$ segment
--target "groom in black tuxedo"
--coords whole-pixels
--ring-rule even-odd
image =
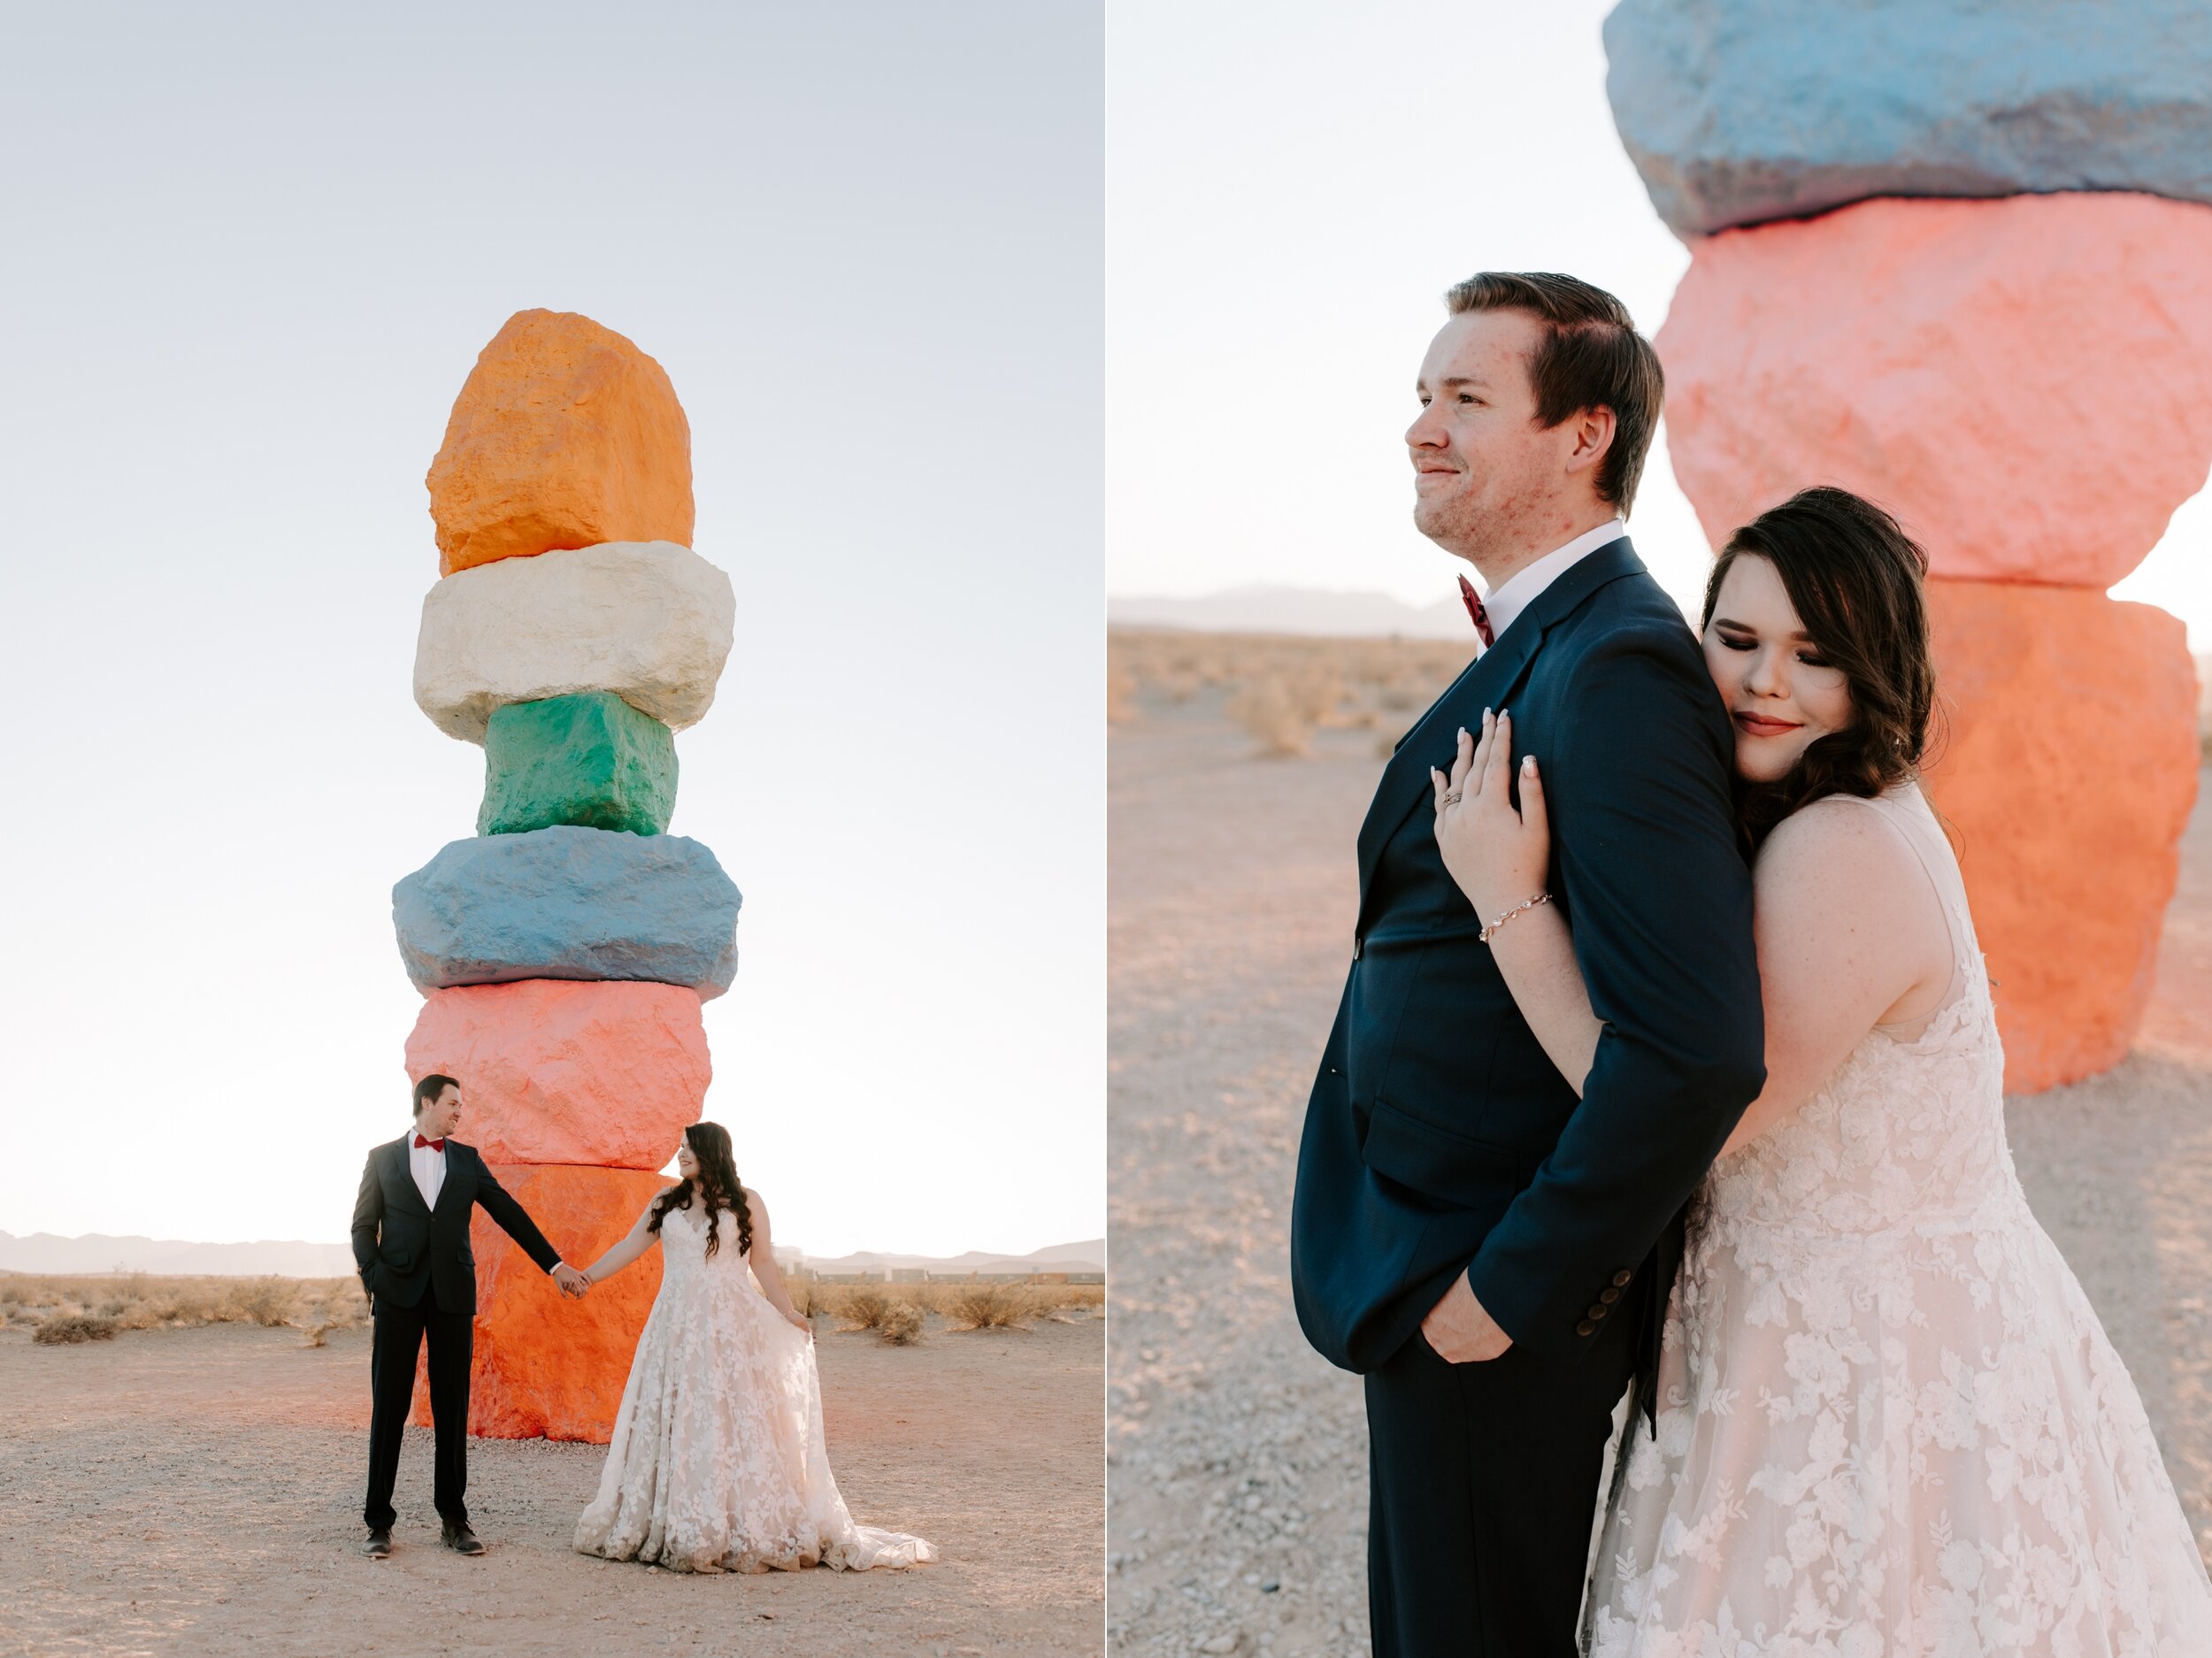
[[[391,1500],[420,1349],[427,1339],[427,1373],[435,1443],[434,1495],[446,1546],[470,1556],[486,1552],[467,1523],[465,1451],[477,1283],[470,1236],[472,1208],[479,1205],[572,1297],[588,1288],[584,1275],[565,1263],[518,1201],[503,1188],[473,1148],[449,1137],[464,1110],[459,1084],[449,1076],[424,1077],[414,1089],[414,1125],[410,1133],[371,1151],[352,1219],[351,1240],[361,1278],[373,1301],[373,1404],[364,1553],[375,1559],[388,1557],[396,1514]]]
[[[1325,1357],[1363,1375],[1371,1436],[1370,1603],[1377,1658],[1571,1655],[1612,1410],[1635,1377],[1646,1420],[1686,1201],[1763,1080],[1763,1033],[1749,883],[1731,813],[1733,734],[1694,633],[1634,554],[1622,526],[1662,405],[1662,369],[1617,299],[1568,276],[1485,272],[1455,288],[1418,383],[1425,411],[1407,434],[1417,480],[1416,526],[1486,578],[1486,598],[1461,581],[1484,652],[1409,731],[1386,767],[1357,841],[1360,894],[1349,974],[1308,1109],[1292,1217],[1292,1282],[1302,1329]],[[1547,899],[1565,915],[1602,1034],[1579,1099],[1524,1020],[1479,934],[1501,917],[1475,915],[1438,855],[1430,767],[1450,768],[1457,732],[1509,705],[1516,754],[1537,756],[1555,833]]]

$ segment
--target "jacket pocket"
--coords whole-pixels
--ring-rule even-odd
[[[1448,1131],[1379,1099],[1372,1106],[1362,1149],[1363,1161],[1376,1173],[1441,1203],[1465,1210],[1493,1209],[1502,1213],[1526,1182],[1527,1160],[1513,1149]]]
[[[396,1272],[404,1273],[411,1267],[414,1258],[412,1248],[404,1245],[380,1248],[379,1258],[380,1263]]]

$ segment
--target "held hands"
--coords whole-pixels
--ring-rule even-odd
[[[552,1275],[562,1293],[567,1298],[580,1300],[589,1290],[592,1281],[587,1274],[564,1263],[555,1266]]]
[[[1435,810],[1435,837],[1444,864],[1484,922],[1489,922],[1544,888],[1549,864],[1549,831],[1542,787],[1533,755],[1520,766],[1521,809],[1515,810],[1509,790],[1512,770],[1511,717],[1485,710],[1479,741],[1461,729],[1450,775],[1431,767]]]
[[[1502,1355],[1513,1345],[1511,1339],[1480,1306],[1463,1272],[1455,1277],[1449,1290],[1425,1317],[1420,1330],[1432,1349],[1450,1363],[1493,1361]]]

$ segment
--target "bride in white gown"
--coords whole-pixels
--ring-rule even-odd
[[[598,1494],[579,1519],[573,1547],[584,1553],[686,1570],[754,1572],[826,1565],[846,1570],[908,1566],[936,1560],[935,1548],[919,1538],[854,1524],[827,1463],[811,1325],[794,1309],[770,1248],[769,1218],[757,1194],[739,1183],[727,1131],[704,1121],[687,1128],[678,1163],[683,1180],[658,1195],[626,1237],[587,1270],[596,1284],[662,1243],[663,1279],[635,1352],[604,1462]]]
[[[1755,924],[1765,1004],[1769,1078],[1692,1203],[1686,1256],[1666,1313],[1655,1438],[1635,1418],[1599,1541],[1586,1613],[1584,1649],[1600,1658],[2172,1658],[2212,1653],[2212,1587],[2133,1385],[2072,1272],[2030,1211],[2004,1138],[2001,1045],[1958,864],[1916,776],[1932,703],[1921,552],[1880,510],[1839,490],[1815,489],[1763,516],[1731,539],[1708,587],[1703,629],[1708,662],[1736,728],[1740,815],[1755,856]],[[1511,722],[1501,718],[1438,783],[1440,847],[1478,911],[1487,918],[1544,887],[1549,853],[1541,779],[1525,764],[1517,813],[1508,797]],[[1599,1032],[1563,918],[1549,904],[1517,916],[1493,943],[1518,1004],[1564,1076],[1586,1076]]]

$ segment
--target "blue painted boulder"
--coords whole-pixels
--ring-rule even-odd
[[[1809,215],[1878,196],[1985,197],[2068,191],[2128,190],[2212,203],[2212,27],[2198,0],[1624,0],[1604,22],[1609,95],[1620,135],[1663,219],[1684,237],[1775,219]]]
[[[707,846],[687,838],[562,826],[455,841],[393,888],[394,920],[405,969],[419,991],[534,979],[652,981],[686,986],[710,999],[727,990],[737,969],[734,933],[741,897]]]

